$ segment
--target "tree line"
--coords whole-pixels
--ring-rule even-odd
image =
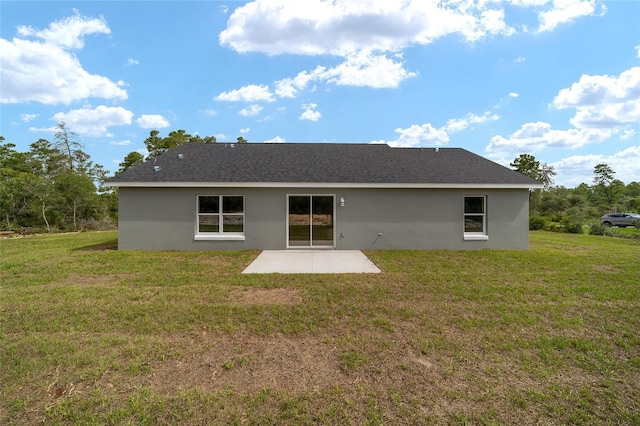
[[[544,188],[530,191],[530,228],[556,230],[572,232],[581,232],[584,225],[595,226],[599,224],[599,219],[603,214],[615,212],[640,212],[640,182],[633,181],[625,185],[621,180],[615,178],[615,171],[606,163],[597,164],[593,171],[593,178],[591,184],[583,183],[574,188],[567,188],[563,186],[553,186],[553,178],[556,174],[554,168],[546,164],[542,164],[529,154],[522,154],[510,164],[513,169],[537,180],[543,184]]]
[[[120,165],[120,169],[115,173],[120,173],[129,168],[154,158],[169,150],[177,147],[185,143],[216,143],[216,136],[209,136],[201,137],[198,135],[193,136],[189,134],[183,129],[172,131],[165,137],[159,136],[159,131],[155,130],[151,131],[149,136],[143,141],[148,154],[146,157],[138,151],[129,152]],[[236,143],[249,143],[245,138],[239,136]]]
[[[18,152],[14,144],[7,142],[0,135],[0,230],[26,231],[31,230],[51,232],[56,231],[115,228],[117,221],[117,189],[103,187],[103,183],[110,173],[102,165],[93,163],[75,133],[68,130],[65,122],[57,123],[53,143],[43,138],[33,142],[27,152]],[[598,164],[594,169],[594,176],[591,184],[583,183],[574,188],[553,185],[556,173],[553,167],[539,162],[531,154],[521,154],[510,164],[512,169],[537,180],[543,184],[543,188],[529,191],[530,227],[534,229],[548,228],[554,230],[582,229],[583,225],[597,224],[601,215],[605,213],[627,211],[640,212],[640,182],[626,184],[615,178],[615,171],[606,164]],[[144,141],[147,156],[135,151],[128,154],[120,164],[116,174],[161,155],[168,150],[189,142],[202,143],[217,143],[214,136],[191,135],[184,130],[171,131],[163,138],[157,130],[152,130]],[[237,143],[248,143],[243,137],[237,137]]]
[[[0,230],[9,230],[23,233],[88,230],[93,229],[114,229],[117,225],[117,189],[102,186],[110,172],[101,165],[93,162],[76,134],[68,129],[66,123],[60,122],[56,126],[53,142],[46,139],[39,139],[31,144],[27,152],[18,152],[15,144],[5,141],[4,137],[0,135]],[[161,137],[158,130],[152,130],[144,142],[148,155],[144,155],[136,151],[127,154],[115,174],[154,158],[171,149],[188,142],[205,143],[217,143],[214,136],[192,136],[184,130],[171,131],[166,137]],[[248,143],[243,137],[237,137],[237,143]]]
[[[97,228],[99,221],[114,226],[117,209],[117,201],[114,193],[101,185],[109,173],[102,165],[93,163],[80,142],[76,134],[68,130],[65,123],[61,122],[57,125],[53,143],[45,139],[40,139],[30,144],[28,152],[20,152],[15,149],[16,145],[5,141],[4,137],[0,136],[0,229],[6,230],[43,229],[49,232],[57,230],[79,230],[90,227]]]

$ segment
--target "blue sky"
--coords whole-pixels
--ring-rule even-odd
[[[215,135],[219,141],[235,141],[239,135],[252,142],[336,142],[387,143],[393,146],[461,147],[505,165],[524,152],[556,167],[556,184],[573,187],[582,182],[591,183],[595,164],[607,162],[623,182],[640,181],[640,2],[583,0],[460,0],[455,1],[401,0],[115,1],[4,1],[0,1],[0,134],[23,150],[41,137],[52,141],[55,124],[63,120],[77,134],[94,161],[115,172],[127,152],[144,150],[144,140],[154,128],[163,136],[177,128],[202,136]]]

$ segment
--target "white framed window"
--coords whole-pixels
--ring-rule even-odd
[[[197,202],[196,227],[195,240],[244,240],[244,196],[238,195],[197,195]]]
[[[464,240],[487,240],[488,236],[486,230],[486,196],[469,196],[464,198]]]

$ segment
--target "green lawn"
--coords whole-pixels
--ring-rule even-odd
[[[640,238],[640,229],[639,229],[632,227],[625,227],[623,228],[619,227],[611,227],[613,228],[609,228],[612,233],[614,236],[630,238]]]
[[[258,252],[120,252],[113,250],[118,234],[107,232],[21,238],[0,240],[0,385],[0,424],[468,424],[640,424],[640,241],[617,238],[537,232],[532,233],[530,251],[376,251],[366,252],[384,273],[369,275],[240,275]]]

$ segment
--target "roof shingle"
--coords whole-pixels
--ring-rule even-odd
[[[199,143],[188,143],[168,151],[154,160],[143,163],[111,178],[106,183],[111,186],[133,186],[140,184],[161,186],[165,183],[280,183],[375,184],[489,184],[539,187],[540,183],[530,178],[461,148],[392,148],[383,144],[286,143],[280,144],[251,143],[247,144],[223,143],[207,144]],[[159,171],[154,171],[154,166],[159,166]]]

